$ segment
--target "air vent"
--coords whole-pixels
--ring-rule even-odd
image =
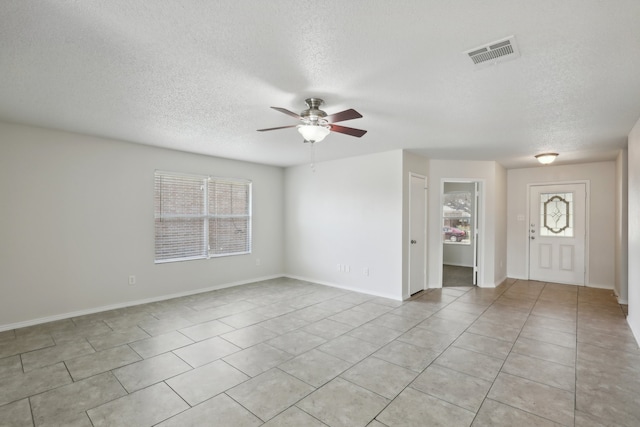
[[[476,67],[481,68],[503,62],[518,58],[520,55],[514,35],[509,37],[489,43],[485,45],[477,47],[468,51],[464,52],[464,54],[468,55]]]

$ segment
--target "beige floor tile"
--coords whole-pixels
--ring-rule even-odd
[[[173,353],[185,361],[194,368],[198,367],[239,351],[241,350],[241,348],[219,337],[214,337],[174,350]]]
[[[570,333],[525,325],[520,333],[520,337],[522,337],[544,342],[558,345],[572,349],[576,348],[577,337],[575,333]]]
[[[112,331],[105,334],[95,336],[88,338],[88,340],[95,350],[98,351],[131,343],[145,339],[151,336],[137,326],[129,329],[125,329],[117,331]]]
[[[217,320],[213,320],[207,322],[201,323],[181,329],[179,332],[196,342],[217,336],[234,330],[234,328]]]
[[[201,426],[214,425],[240,427],[252,427],[262,425],[262,421],[244,408],[225,394],[221,394],[179,414],[157,425],[159,427],[172,427]]]
[[[189,408],[183,400],[164,383],[160,383],[120,398],[92,409],[87,412],[92,422],[95,427],[110,426],[150,426],[167,419]]]
[[[47,391],[72,382],[71,378],[63,362],[58,364],[41,368],[25,373],[10,374],[2,379],[2,387],[0,387],[0,406],[12,402],[40,393]]]
[[[235,329],[239,329],[243,328],[260,323],[271,318],[271,317],[255,312],[255,310],[239,313],[229,316],[223,317],[217,320],[223,323],[230,326]]]
[[[507,357],[512,347],[512,343],[494,338],[488,337],[481,335],[465,332],[453,343],[453,346],[473,351],[494,357],[503,359]]]
[[[381,346],[385,345],[392,341],[396,338],[401,335],[401,332],[379,325],[374,324],[370,322],[354,329],[347,333],[347,335],[372,343]]]
[[[379,349],[380,345],[374,344],[350,336],[344,335],[327,342],[316,349],[337,357],[348,362],[355,363],[360,361]]]
[[[473,420],[475,413],[451,404],[409,387],[406,389],[394,400],[375,418],[387,426],[408,427],[433,426],[469,426]]]
[[[397,340],[421,347],[433,352],[439,353],[443,351],[453,343],[457,336],[450,334],[444,334],[420,327],[415,327],[397,338]]]
[[[225,357],[223,360],[248,375],[253,377],[274,367],[292,358],[293,355],[266,344],[261,343],[249,348]]]
[[[193,323],[181,317],[172,317],[174,318],[155,319],[138,323],[138,326],[151,336],[155,336],[165,334],[169,332],[188,327],[193,325]]]
[[[418,324],[417,327],[427,329],[434,332],[454,337],[458,336],[468,328],[470,324],[469,322],[461,322],[454,319],[446,319],[442,317],[436,317],[435,315]]]
[[[388,313],[371,321],[368,325],[378,325],[401,332],[405,332],[412,328],[422,321],[421,319],[417,319],[410,317],[404,317],[389,313]]]
[[[339,322],[332,320],[327,318],[310,324],[301,329],[304,331],[321,337],[325,339],[330,340],[342,335],[355,328],[355,327]]]
[[[417,373],[408,369],[399,366],[375,357],[370,357],[357,364],[340,375],[340,377],[389,399],[393,399],[410,383],[416,378]]]
[[[222,361],[220,360],[214,362],[181,374],[166,381],[168,385],[186,401],[191,405],[196,405],[233,387],[249,379],[249,377],[237,369]]]
[[[263,427],[302,427],[300,426],[309,427],[326,427],[326,425],[305,412],[294,406],[293,406],[288,409],[264,424]]]
[[[481,318],[472,324],[466,331],[466,332],[489,337],[498,339],[512,343],[515,342],[519,335],[521,328],[516,328],[500,323],[495,323]]]
[[[574,403],[575,397],[573,393],[504,373],[500,373],[493,385],[488,395],[490,399],[512,406],[564,425],[573,425],[574,421]]]
[[[33,423],[29,401],[28,399],[23,399],[0,407],[0,425],[8,427],[33,427]]]
[[[35,369],[65,361],[76,357],[90,354],[96,352],[86,339],[82,339],[79,341],[69,341],[47,348],[26,353],[21,356],[24,372],[27,372]]]
[[[315,388],[276,368],[274,368],[259,375],[237,386],[226,392],[233,399],[264,421],[268,421],[315,390]]]
[[[358,310],[355,308],[351,308],[353,309],[346,310],[328,317],[328,319],[336,321],[354,327],[354,328],[362,325],[374,319],[380,315]]]
[[[502,359],[489,356],[479,353],[455,347],[450,347],[433,362],[435,364],[473,376],[490,381],[495,379],[503,363]]]
[[[302,331],[292,331],[294,332],[289,332],[267,341],[267,344],[294,355],[298,355],[308,351],[328,341],[318,336]]]
[[[277,278],[210,292],[66,319],[0,333],[0,424],[9,419],[13,425],[32,424],[31,413],[37,426],[94,427],[98,425],[205,425],[211,421],[234,426],[258,426],[264,421],[225,394],[235,387],[253,398],[242,397],[273,426],[400,425],[468,425],[478,409],[473,425],[520,426],[572,425],[572,410],[576,426],[640,426],[637,398],[640,393],[640,350],[611,291],[511,279],[496,288],[450,288],[425,291],[407,301],[388,300],[289,278]],[[295,401],[297,387],[313,392]],[[72,382],[69,371],[80,381]]]
[[[169,333],[138,341],[128,345],[143,358],[148,358],[182,347],[192,344],[194,342],[185,336],[178,332],[171,332]]]
[[[473,422],[472,427],[512,427],[516,426],[521,427],[561,427],[561,425],[549,420],[519,409],[490,399],[486,399]]]
[[[124,388],[130,393],[183,373],[192,369],[187,363],[172,353],[167,353],[137,362],[121,368],[116,369],[112,372],[118,379]]]
[[[417,320],[422,321],[432,316],[440,307],[436,307],[416,301],[411,301],[387,313],[390,314],[398,315],[398,316],[411,318]]]
[[[332,427],[349,427],[364,426],[376,417],[387,404],[388,400],[374,393],[340,378],[336,378],[308,396],[296,405],[304,411],[328,425]]]
[[[37,335],[31,336],[27,335],[25,336],[17,336],[15,339],[9,340],[2,344],[0,344],[0,359],[48,347],[56,345],[50,335]]]
[[[517,376],[541,383],[571,392],[575,392],[575,369],[572,367],[535,358],[515,353],[511,353],[502,368],[502,371]]]
[[[534,340],[528,338],[520,337],[513,346],[512,351],[513,352],[534,357],[552,362],[558,363],[573,367],[575,364],[576,350],[566,347]]]
[[[0,379],[5,376],[15,374],[19,374],[23,372],[20,355],[16,355],[2,359],[0,359]]]
[[[377,351],[373,356],[401,366],[416,372],[421,372],[440,354],[408,343],[396,340]]]
[[[584,412],[576,410],[575,417],[575,427],[619,427],[622,425],[610,420],[606,420]]]
[[[267,320],[258,324],[258,325],[271,331],[277,334],[282,334],[306,327],[310,322],[319,320],[331,314],[323,311],[324,315],[317,318],[311,314],[311,311],[306,312],[309,317],[314,319],[312,320],[307,320],[296,315],[306,309],[299,310],[286,315]],[[307,310],[316,310],[311,308],[310,308]]]
[[[96,407],[128,394],[112,373],[104,373],[84,380],[60,387],[50,391],[31,397],[31,404],[36,425],[48,424],[53,425],[65,425],[66,421],[76,419],[89,409]]]
[[[259,343],[263,342],[276,337],[277,333],[258,325],[253,325],[221,335],[222,338],[241,348],[247,348]]]
[[[492,382],[436,365],[431,365],[410,384],[412,388],[430,395],[473,412],[477,412],[480,407],[492,384]]]
[[[450,308],[450,306],[446,306],[446,307],[436,312],[433,317],[446,319],[447,320],[452,320],[466,325],[467,327],[474,322],[478,318],[480,314],[464,312]]]
[[[85,378],[130,364],[141,360],[139,355],[127,346],[120,346],[68,360],[65,363],[74,381]]]
[[[577,323],[576,321],[570,321],[538,316],[534,315],[530,315],[524,327],[528,327],[543,328],[563,332],[574,334],[576,333]]]
[[[311,350],[277,366],[284,371],[309,384],[315,387],[319,387],[331,380],[353,365],[351,363],[338,358],[318,350]]]

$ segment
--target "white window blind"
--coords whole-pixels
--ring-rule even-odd
[[[251,181],[182,174],[171,172],[155,171],[155,195],[154,206],[155,228],[155,263],[206,258],[251,253]]]

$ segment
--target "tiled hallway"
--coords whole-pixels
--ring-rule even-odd
[[[278,279],[0,333],[0,426],[261,426],[458,426],[640,426],[640,353],[612,291],[535,282],[513,281],[496,289],[450,288],[429,291],[405,303],[288,279]]]

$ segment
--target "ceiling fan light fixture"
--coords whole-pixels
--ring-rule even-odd
[[[307,125],[298,125],[297,128],[298,132],[302,135],[305,141],[312,142],[319,142],[323,140],[330,132],[329,126],[305,124]]]
[[[558,155],[558,153],[540,153],[542,154],[535,155],[535,157],[539,162],[540,163],[545,165],[551,163],[555,160]]]

